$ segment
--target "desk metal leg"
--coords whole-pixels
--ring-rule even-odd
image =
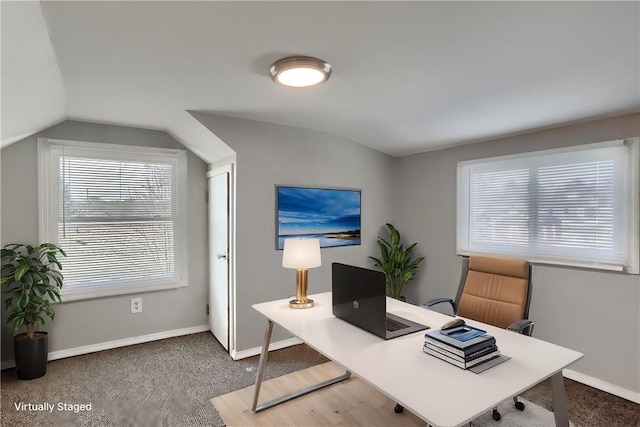
[[[269,320],[267,326],[265,333],[265,338],[259,362],[254,393],[254,398],[252,408],[253,412],[258,412],[295,398],[344,380],[350,378],[351,374],[348,370],[345,373],[339,376],[316,384],[282,396],[264,403],[258,407],[258,400],[265,367],[268,357],[269,347],[273,329],[273,321]]]
[[[252,410],[257,413],[257,407],[258,399],[262,381],[264,371],[264,367],[268,358],[268,349],[270,344],[273,328],[273,321],[268,320],[267,327],[265,332],[265,336],[257,371],[256,382],[254,393],[254,398],[252,406]]]
[[[552,395],[553,409],[556,427],[569,427],[568,410],[568,406],[567,404],[562,371],[560,371],[551,377]]]

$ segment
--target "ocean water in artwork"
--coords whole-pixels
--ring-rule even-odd
[[[330,235],[316,234],[304,234],[300,235],[286,235],[278,236],[278,248],[281,249],[284,247],[284,240],[288,238],[320,238],[320,247],[333,247],[338,246],[361,245],[361,240],[359,235],[356,237],[345,237],[341,238]]]
[[[360,245],[361,241],[361,190],[325,189],[280,186],[278,190],[278,248],[283,249],[285,238],[319,238],[321,247]]]

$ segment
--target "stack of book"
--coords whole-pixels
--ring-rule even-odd
[[[425,334],[425,340],[423,348],[424,352],[463,369],[468,369],[499,356],[500,354],[495,338],[476,328],[465,325],[447,331],[437,330],[430,331]]]

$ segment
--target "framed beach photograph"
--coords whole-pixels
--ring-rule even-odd
[[[361,245],[361,190],[357,189],[323,188],[317,188],[276,185],[276,194],[277,237],[276,245],[277,249],[283,249],[285,239],[293,237],[312,238],[320,238],[320,247],[329,247],[355,245]]]

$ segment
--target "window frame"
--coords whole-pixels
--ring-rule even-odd
[[[39,225],[38,232],[40,241],[58,244],[58,215],[56,209],[60,192],[60,180],[58,176],[59,168],[54,162],[58,158],[60,150],[69,149],[81,155],[83,153],[107,160],[131,160],[146,161],[161,160],[172,164],[172,191],[178,191],[175,199],[174,236],[173,240],[174,250],[175,276],[158,279],[134,279],[102,284],[92,290],[91,285],[81,285],[71,288],[62,287],[61,294],[63,301],[71,301],[127,294],[172,289],[188,286],[188,204],[187,159],[186,150],[129,145],[42,138],[38,138],[38,202]]]
[[[467,256],[475,252],[470,249],[470,196],[471,186],[469,166],[485,164],[502,161],[520,160],[542,156],[626,145],[628,149],[628,173],[627,192],[624,196],[627,200],[628,207],[626,228],[629,232],[627,252],[629,256],[628,265],[617,265],[576,259],[534,255],[527,246],[521,253],[515,254],[510,251],[491,250],[490,253],[519,256],[536,263],[617,271],[621,271],[631,274],[640,274],[640,185],[639,181],[640,171],[640,138],[634,137],[603,142],[516,154],[457,162],[457,191],[456,254]]]

